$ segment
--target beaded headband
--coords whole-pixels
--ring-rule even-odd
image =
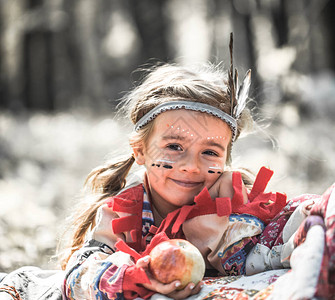
[[[251,70],[248,70],[241,85],[238,84],[238,74],[237,70],[233,68],[233,33],[231,33],[229,46],[230,54],[230,69],[228,73],[228,87],[227,92],[230,98],[231,106],[231,112],[228,114],[213,106],[198,102],[180,100],[176,100],[158,105],[143,116],[135,125],[135,131],[137,131],[153,120],[160,114],[166,111],[170,110],[183,109],[201,112],[204,112],[219,118],[228,124],[232,132],[232,141],[236,140],[237,130],[237,121],[246,105],[246,103],[251,83]]]
[[[147,124],[153,120],[160,114],[166,111],[172,110],[183,109],[201,112],[204,112],[219,118],[225,122],[230,128],[232,132],[232,141],[235,138],[237,130],[237,122],[233,117],[219,109],[213,106],[206,104],[198,102],[186,101],[177,100],[172,102],[163,103],[157,106],[151,110],[146,114],[136,123],[135,127],[135,131],[137,131]]]

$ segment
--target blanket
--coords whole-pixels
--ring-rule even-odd
[[[311,299],[335,299],[335,183],[322,196],[306,194],[290,200],[284,208],[265,228],[248,257],[247,262],[247,275],[229,276],[210,278],[205,278],[202,291],[198,294],[187,299]],[[151,299],[170,299],[164,296],[155,294]]]

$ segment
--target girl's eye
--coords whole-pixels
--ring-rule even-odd
[[[167,148],[174,151],[181,151],[183,150],[181,146],[178,144],[169,144],[168,146],[167,144]]]
[[[211,150],[207,150],[203,152],[203,154],[211,156],[217,156],[215,157],[219,156],[217,152]]]

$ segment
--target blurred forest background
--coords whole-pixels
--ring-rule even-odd
[[[209,61],[229,66],[229,32],[234,32],[235,47],[234,58],[240,74],[251,68],[253,81],[251,95],[262,129],[236,143],[233,150],[236,164],[245,166],[256,172],[263,164],[276,171],[270,185],[271,190],[286,192],[289,197],[302,193],[321,193],[335,181],[335,145],[333,137],[335,126],[335,1],[325,0],[94,0],[1,0],[0,5],[0,251],[0,271],[9,271],[24,265],[33,265],[45,268],[57,268],[57,263],[51,259],[71,211],[78,200],[83,183],[90,170],[103,162],[111,152],[128,154],[127,137],[132,126],[114,118],[116,104],[125,91],[130,89],[139,76],[133,71],[141,65],[157,61],[166,61],[190,64]]]

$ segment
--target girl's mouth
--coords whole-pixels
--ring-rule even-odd
[[[184,180],[179,180],[171,179],[173,182],[180,186],[187,188],[192,188],[197,187],[203,183],[201,182],[192,181]]]

